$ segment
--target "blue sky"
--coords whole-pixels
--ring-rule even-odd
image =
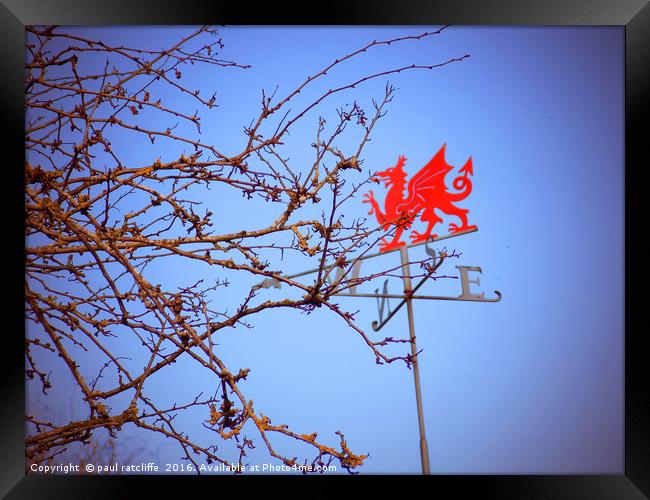
[[[448,162],[459,169],[470,155],[474,163],[473,193],[459,205],[470,210],[469,219],[480,231],[443,242],[463,255],[445,264],[444,273],[457,274],[454,265],[482,266],[481,291],[503,293],[501,303],[422,301],[414,304],[427,435],[432,473],[621,473],[623,469],[623,337],[624,29],[609,27],[451,27],[433,38],[373,49],[353,63],[347,63],[301,98],[306,102],[322,90],[365,74],[413,63],[428,64],[467,54],[472,57],[440,69],[403,73],[389,79],[399,90],[363,154],[365,171],[392,167],[398,155],[406,155],[408,176],[418,171],[444,143]],[[239,328],[218,334],[219,353],[233,371],[248,366],[252,372],[241,388],[264,414],[303,433],[317,432],[324,441],[337,444],[336,429],[344,432],[352,450],[371,454],[361,473],[419,473],[420,463],[412,372],[401,364],[379,366],[359,336],[334,317],[319,309],[309,315],[286,311],[268,311],[252,320],[253,329]],[[225,27],[222,32],[225,48],[220,56],[253,66],[248,70],[187,69],[183,81],[191,88],[217,89],[219,109],[204,114],[202,138],[234,153],[245,138],[241,128],[257,114],[261,89],[287,92],[329,62],[373,40],[420,33],[431,27]],[[220,191],[195,194],[216,215],[219,232],[267,226],[277,217],[276,208]],[[173,374],[153,378],[147,392],[155,399],[191,398],[202,390],[211,391],[206,372],[180,361]],[[162,48],[189,28],[158,27],[74,28],[103,41]],[[312,111],[291,134],[286,146],[293,161],[307,165],[319,114]],[[335,105],[381,98],[385,77],[323,104],[319,113],[332,118]],[[186,284],[215,270],[182,265],[149,269],[168,284]],[[377,314],[374,299],[340,298],[367,331]],[[245,278],[216,293],[214,298],[233,305],[254,283]],[[427,284],[420,292],[433,295],[459,295],[458,279]],[[179,459],[178,447],[152,439],[148,443],[162,463]],[[400,311],[380,335],[408,336],[405,311]],[[134,164],[151,160],[150,150],[140,149],[117,136],[114,143],[128,148]],[[312,262],[288,259],[281,265],[288,274],[315,266]],[[364,264],[364,269],[399,264],[397,253]],[[364,217],[369,207],[354,199],[345,217]],[[70,398],[60,389],[58,401],[46,403],[67,412]],[[178,157],[178,147],[156,146],[162,159]],[[269,462],[261,446],[248,454],[252,463]],[[187,415],[185,423],[202,436],[198,418]],[[277,446],[289,455],[302,452],[290,442]],[[286,290],[263,290],[271,298],[280,298]],[[416,247],[411,256],[424,258],[424,249]],[[399,291],[400,282],[391,282],[391,291]]]

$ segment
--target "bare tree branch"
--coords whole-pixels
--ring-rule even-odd
[[[321,117],[315,131],[313,164],[292,163],[282,142],[293,127],[335,95],[362,87],[370,80],[413,70],[440,68],[469,56],[455,57],[425,65],[410,64],[362,75],[312,97],[307,105],[297,106],[297,96],[311,91],[314,80],[326,80],[331,69],[344,63],[351,64],[369,50],[440,35],[444,28],[422,34],[372,42],[328,64],[280,98],[263,92],[259,113],[244,130],[243,148],[235,154],[226,154],[224,146],[201,138],[201,116],[186,105],[187,99],[207,113],[217,108],[217,93],[189,89],[184,83],[185,74],[206,64],[218,71],[249,71],[250,65],[218,58],[224,46],[218,29],[204,26],[161,51],[115,45],[68,33],[59,27],[28,27],[26,50],[25,208],[26,212],[26,378],[38,380],[45,395],[52,389],[53,375],[41,366],[45,358],[61,359],[76,385],[87,416],[70,422],[51,422],[27,416],[26,459],[33,462],[49,461],[69,443],[86,443],[102,427],[114,435],[128,425],[175,440],[188,463],[229,463],[215,444],[201,443],[173,419],[180,413],[201,414],[201,424],[224,442],[234,438],[240,464],[259,440],[272,457],[287,465],[298,464],[298,458],[285,456],[272,445],[272,435],[298,441],[313,450],[312,464],[329,464],[334,460],[351,473],[362,465],[368,454],[352,453],[342,433],[330,445],[317,439],[317,433],[303,434],[271,421],[242,390],[250,369],[230,371],[215,349],[217,331],[245,323],[249,317],[278,308],[308,312],[324,306],[368,346],[377,363],[412,362],[411,355],[389,356],[383,348],[410,342],[406,339],[371,340],[348,312],[330,300],[333,294],[371,280],[395,274],[399,268],[351,278],[352,266],[384,237],[384,227],[404,223],[400,219],[372,227],[363,219],[344,224],[341,213],[371,177],[353,185],[348,182],[349,171],[361,172],[362,152],[396,92],[391,83],[367,112],[358,101],[337,110],[337,121],[330,127]],[[273,208],[274,219],[234,232],[218,233],[213,212],[202,208],[200,193],[217,187],[240,193],[244,200],[259,198]],[[215,394],[161,406],[149,396],[150,379],[161,371],[171,376],[180,357],[196,364],[214,381]],[[254,280],[271,278],[286,285],[286,297],[266,301],[254,286],[233,311],[212,304],[214,291],[227,286],[234,275]],[[210,283],[192,276],[180,287],[159,282],[160,276],[150,267],[179,259],[204,266],[216,280]],[[312,285],[284,277],[280,259],[287,254],[303,256],[319,266]],[[164,142],[167,151],[177,150],[179,156],[141,160],[127,141]],[[354,147],[340,146],[348,128],[362,132]],[[321,219],[303,216],[308,203],[323,210]],[[333,264],[343,271],[337,281],[328,276]],[[125,343],[126,335],[136,338],[141,352],[132,352],[133,342]]]

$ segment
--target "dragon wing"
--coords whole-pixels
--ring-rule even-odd
[[[410,208],[416,210],[421,207],[424,200],[424,192],[433,189],[446,191],[445,178],[446,174],[454,168],[447,164],[444,158],[446,143],[441,148],[428,163],[411,178],[408,184],[408,193],[407,200],[397,208]]]

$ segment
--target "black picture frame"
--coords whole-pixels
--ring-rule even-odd
[[[24,475],[24,306],[20,291],[24,286],[21,262],[24,257],[24,223],[19,214],[23,211],[22,174],[17,165],[24,161],[23,128],[24,26],[37,24],[92,25],[129,24],[287,24],[290,20],[289,7],[275,6],[241,9],[224,2],[93,0],[0,0],[0,87],[0,103],[5,129],[2,152],[6,183],[3,194],[4,240],[0,248],[3,256],[6,293],[3,302],[4,330],[0,350],[3,359],[0,368],[0,431],[2,435],[0,461],[0,494],[12,498],[50,498],[61,495],[66,498],[122,498],[143,485],[165,487],[171,477],[97,477]],[[647,0],[551,0],[547,1],[517,0],[371,1],[332,2],[310,10],[300,8],[301,17],[290,22],[301,24],[327,24],[608,25],[625,26],[626,51],[625,66],[626,89],[625,118],[626,135],[625,198],[625,263],[641,263],[643,246],[637,239],[642,231],[643,186],[642,173],[648,166],[649,156],[641,129],[647,113],[650,84],[650,7]],[[496,476],[452,476],[408,477],[409,481],[429,481],[432,495],[442,486],[453,488],[454,496],[466,494],[523,499],[635,499],[650,496],[650,392],[646,384],[647,362],[643,342],[641,293],[633,293],[632,287],[644,271],[642,267],[625,265],[625,341],[625,473],[620,475]],[[377,476],[359,476],[357,481],[382,480]],[[330,481],[319,475],[316,481]],[[404,483],[404,487],[424,486]]]

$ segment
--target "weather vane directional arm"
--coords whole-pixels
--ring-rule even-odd
[[[378,289],[373,293],[356,293],[356,282],[349,285],[350,292],[341,291],[331,294],[332,296],[383,299],[402,299],[396,308],[389,312],[389,316],[383,319],[383,305],[378,305],[380,319],[372,323],[373,330],[378,331],[404,306],[407,297],[413,300],[436,300],[459,301],[488,302],[498,302],[501,298],[501,293],[495,290],[496,298],[485,298],[483,294],[475,294],[470,292],[470,283],[479,284],[477,280],[471,280],[468,276],[468,271],[476,271],[481,272],[481,268],[474,266],[456,266],[460,273],[463,293],[458,296],[414,295],[416,291],[439,269],[445,260],[446,254],[440,251],[437,256],[435,250],[429,247],[429,242],[436,242],[450,238],[475,232],[479,229],[475,226],[469,229],[431,238],[428,240],[389,249],[355,258],[350,265],[353,275],[352,280],[357,279],[360,271],[362,261],[398,251],[402,252],[408,249],[423,245],[427,254],[434,258],[434,265],[409,293],[397,294],[388,293],[386,282],[384,286],[384,293],[380,294]],[[281,282],[275,278],[267,278],[254,286],[255,289],[264,288],[281,288]],[[283,278],[290,280],[318,272],[322,268],[318,267],[290,275],[283,276]],[[338,267],[336,277],[334,281],[337,282],[343,277],[344,271]],[[331,264],[323,268],[327,276],[337,265]],[[404,267],[404,261],[400,267]]]
[[[436,242],[454,237],[472,233],[479,230],[475,226],[467,230],[458,231],[440,236],[434,236],[425,241],[422,241],[408,245],[408,248],[413,248],[424,244],[427,245],[431,242]],[[370,254],[357,257],[351,262],[353,267],[362,261],[376,257],[385,255],[400,250],[400,247],[395,247],[390,249],[377,252]],[[266,278],[254,286],[255,289],[264,288],[281,288],[281,282],[274,278]],[[293,279],[318,272],[321,268],[318,267],[282,277],[286,279]],[[335,263],[323,267],[325,271],[330,271],[336,267]],[[366,295],[360,294],[361,298]],[[351,294],[344,294],[347,296]]]

